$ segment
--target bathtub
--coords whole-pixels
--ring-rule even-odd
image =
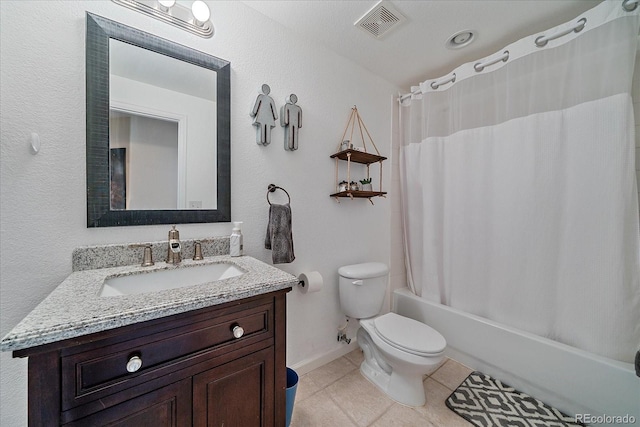
[[[447,356],[502,381],[507,384],[571,415],[580,414],[589,414],[593,417],[603,417],[590,425],[621,425],[611,422],[615,416],[623,416],[636,421],[630,425],[640,425],[640,379],[636,376],[633,364],[620,362],[596,355],[544,338],[439,304],[430,302],[411,293],[406,287],[393,292],[393,311],[404,316],[423,322],[439,331],[447,340]]]

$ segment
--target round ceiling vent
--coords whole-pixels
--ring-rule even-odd
[[[475,35],[474,31],[470,30],[463,30],[456,33],[449,37],[445,45],[449,49],[458,49],[464,47],[468,45],[475,39]]]

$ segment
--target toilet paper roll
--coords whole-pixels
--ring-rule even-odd
[[[298,276],[300,283],[302,293],[308,293],[317,292],[323,289],[323,279],[319,272],[315,271],[308,272],[302,273]]]

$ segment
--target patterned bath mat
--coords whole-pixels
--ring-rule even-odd
[[[446,405],[457,414],[475,426],[482,427],[543,427],[553,427],[584,426],[584,424],[575,421],[574,417],[568,416],[538,400],[516,390],[478,371],[473,371],[463,382],[446,400]]]

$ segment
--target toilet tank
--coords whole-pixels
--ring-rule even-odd
[[[374,317],[381,311],[387,288],[388,268],[384,263],[371,262],[344,266],[339,268],[339,294],[342,311],[349,317],[360,319]]]

